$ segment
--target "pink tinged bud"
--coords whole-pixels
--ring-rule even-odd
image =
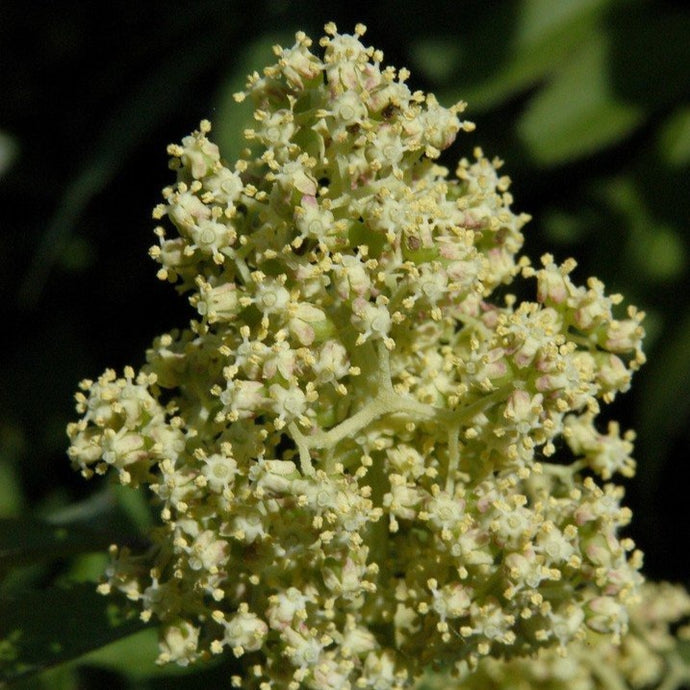
[[[192,570],[197,571],[201,570],[212,571],[224,565],[227,559],[228,551],[228,544],[223,540],[216,539],[216,532],[209,530],[204,530],[195,540],[191,548],[189,556],[189,565]]]
[[[307,346],[311,345],[315,338],[315,332],[313,327],[309,323],[297,318],[291,320],[289,324],[290,332],[296,337],[300,344]]]
[[[509,395],[504,413],[505,418],[515,422],[526,421],[532,416],[531,397],[528,392],[521,390],[515,390]]]
[[[366,64],[362,72],[364,79],[362,86],[365,91],[370,91],[376,87],[381,83],[381,76],[379,68],[375,65],[370,64]]]
[[[246,605],[225,624],[225,642],[235,650],[241,651],[237,656],[245,652],[250,652],[258,650],[262,647],[263,643],[268,632],[268,625],[255,614],[248,611]]]
[[[441,620],[458,618],[466,615],[469,613],[471,602],[471,590],[464,586],[459,584],[446,585],[439,591],[434,593],[434,598],[432,606],[441,619]]]
[[[268,492],[277,494],[290,493],[293,481],[301,476],[296,466],[292,461],[271,460],[267,460],[262,463],[264,472],[258,480],[258,484]]]
[[[347,301],[351,296],[363,296],[371,288],[371,280],[365,267],[357,256],[343,256],[341,265],[335,269],[335,284],[337,292],[340,298]]]
[[[535,356],[541,345],[541,342],[536,338],[528,335],[513,356],[513,359],[518,368],[524,368],[531,364]]]
[[[332,326],[328,320],[325,313],[320,309],[306,302],[301,302],[293,312],[293,316],[289,322],[289,327],[291,331],[298,339],[302,345],[311,345],[317,337],[317,331],[320,338],[326,333],[331,330]]]
[[[181,142],[184,150],[181,158],[183,165],[189,169],[195,179],[200,179],[212,172],[216,164],[220,159],[220,153],[217,145],[213,143],[198,132],[194,134],[183,138]]]
[[[636,349],[639,345],[644,333],[642,328],[637,320],[633,319],[629,319],[621,321],[613,321],[609,326],[606,333],[605,343],[605,347],[614,352],[626,353]]]
[[[621,359],[617,356],[613,354],[598,353],[602,355],[598,360],[599,367],[597,375],[597,381],[606,389],[613,391],[625,391],[629,386],[631,378],[631,374]]]
[[[628,618],[626,608],[618,601],[610,597],[603,596],[594,598],[585,605],[585,612],[586,624],[593,630],[600,633],[619,633],[624,631],[627,626],[627,622]]]
[[[575,311],[573,316],[575,324],[580,330],[589,331],[595,328],[604,321],[611,317],[610,309],[607,304],[600,302],[591,302],[579,308]]]
[[[362,298],[356,298],[352,304],[353,314],[351,318],[354,326],[362,333],[364,337],[376,336],[381,337],[387,335],[391,326],[391,318],[388,309],[383,305],[374,304]]]
[[[293,386],[286,388],[278,384],[274,384],[269,387],[269,395],[272,401],[273,408],[279,418],[286,421],[290,421],[299,416],[306,410],[306,396],[300,388]]]
[[[311,54],[305,42],[306,38],[302,33],[297,34],[298,41],[292,48],[283,50],[280,56],[281,60],[281,67],[287,81],[291,86],[302,90],[304,87],[304,82],[312,80],[320,74],[321,70],[321,66],[317,58]]]
[[[279,374],[286,380],[291,378],[295,369],[296,363],[296,354],[285,340],[275,344],[267,351],[262,372],[263,372],[264,379],[268,380]]]
[[[489,268],[490,274],[496,278],[503,280],[505,276],[510,276],[513,272],[515,264],[513,253],[502,247],[496,247],[491,249],[487,252],[487,256],[489,263]]]
[[[292,626],[296,617],[300,619],[306,616],[307,597],[298,589],[294,587],[289,587],[286,591],[277,593],[270,598],[271,602],[266,613],[267,619],[271,628],[280,631]]]
[[[232,522],[233,530],[233,536],[245,543],[250,544],[254,542],[258,539],[264,539],[267,535],[262,519],[262,515],[258,512],[245,512],[244,514],[236,515]]]
[[[621,563],[620,556],[617,560],[620,566],[610,570],[607,574],[607,584],[602,593],[609,596],[617,596],[622,592],[630,589],[631,585],[636,585],[642,582],[642,576],[633,569],[629,563],[625,562]]]
[[[291,663],[295,666],[302,668],[316,666],[322,651],[322,644],[317,638],[310,635],[306,636],[302,635],[291,628],[287,628],[282,632],[282,636],[287,643],[285,653],[290,659]]]
[[[164,627],[160,642],[160,660],[166,663],[174,662],[181,666],[186,666],[196,658],[200,630],[184,620],[179,623]]]
[[[364,627],[360,626],[356,626],[346,630],[343,639],[343,649],[348,651],[352,656],[358,656],[373,651],[378,648],[378,643],[373,633]]]
[[[169,203],[168,215],[182,233],[190,233],[200,221],[209,219],[211,214],[210,209],[195,195],[189,192],[183,192],[172,196]]]
[[[114,436],[110,434],[105,434],[103,438],[103,460],[107,463],[122,468],[151,457],[145,446],[145,440],[140,434],[134,433],[120,433]]]
[[[562,304],[568,298],[568,288],[566,284],[566,279],[558,269],[554,266],[553,268],[541,270],[538,274],[537,299],[540,303],[550,303],[558,305]]]
[[[322,575],[324,583],[328,589],[337,594],[349,598],[362,593],[362,568],[354,563],[353,559],[347,558],[343,564],[322,568]]]
[[[578,507],[574,512],[573,516],[576,524],[581,526],[589,522],[595,521],[601,517],[600,513],[596,511],[598,507],[590,502],[585,502]]]
[[[564,373],[560,374],[550,374],[539,377],[535,380],[535,388],[542,393],[552,391],[560,390],[568,388],[570,383],[568,376]]]
[[[327,380],[339,380],[348,374],[350,370],[347,350],[338,340],[328,340],[322,346],[318,356],[318,360],[314,363],[313,368],[318,377]]]
[[[235,319],[240,310],[238,292],[235,284],[231,283],[224,283],[216,287],[206,287],[200,289],[199,296],[196,306],[197,311],[202,317],[206,316],[210,323],[221,321],[227,321]]]
[[[226,389],[220,395],[220,400],[226,407],[229,412],[236,414],[238,418],[246,418],[251,416],[266,403],[265,390],[262,383],[258,381],[244,380],[232,380],[228,382]]]
[[[510,578],[517,582],[524,580],[534,568],[535,563],[534,558],[529,559],[524,555],[515,552],[511,552],[505,557],[504,564],[506,570]]]
[[[491,380],[503,378],[508,373],[508,367],[505,360],[506,354],[504,349],[500,348],[495,348],[485,355],[485,362],[481,372],[481,378],[485,377]]]
[[[317,182],[303,172],[298,172],[294,177],[293,181],[294,187],[297,191],[304,195],[314,196],[317,191]]]

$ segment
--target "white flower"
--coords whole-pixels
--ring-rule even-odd
[[[202,474],[206,478],[209,488],[213,491],[221,493],[226,489],[231,487],[234,481],[237,470],[237,464],[234,458],[218,453],[216,453],[203,459]]]

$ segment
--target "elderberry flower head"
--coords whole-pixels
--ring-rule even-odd
[[[84,381],[77,397],[80,420],[68,426],[72,464],[86,476],[114,469],[121,483],[150,492],[161,518],[145,554],[114,547],[102,591],[121,590],[161,626],[160,662],[192,663],[214,654],[233,653],[249,672],[233,681],[243,688],[410,688],[430,663],[474,669],[485,656],[516,656],[586,638],[588,629],[619,639],[627,633],[627,605],[637,597],[641,556],[618,532],[631,518],[611,477],[633,473],[632,434],[612,423],[604,434],[596,423],[599,409],[629,387],[631,374],[643,363],[641,312],[613,313],[620,301],[593,278],[583,287],[570,280],[575,261],[558,264],[547,254],[538,269],[520,254],[527,215],[513,213],[508,178],[478,149],[452,173],[438,162],[441,152],[474,126],[460,118],[464,103],[444,109],[433,96],[409,90],[407,70],[382,66],[383,54],[362,44],[363,26],[344,36],[330,23],[317,51],[301,31],[292,48],[275,47],[277,62],[251,77],[237,100],[252,99],[255,124],[244,133],[248,145],[237,162],[225,162],[209,137],[209,122],[168,150],[178,177],[155,210],[157,243],[151,250],[161,279],[174,283],[198,313],[187,328],[157,337],[141,371],[107,372],[96,381]],[[518,301],[507,286],[534,279],[535,301]]]

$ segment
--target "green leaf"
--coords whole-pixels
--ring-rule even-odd
[[[166,664],[162,665],[155,663],[159,653],[158,638],[158,632],[154,627],[150,627],[116,641],[79,658],[78,664],[84,666],[92,666],[109,670],[123,675],[135,680],[141,680],[155,678],[170,678],[202,674],[210,668],[218,666],[224,660],[219,657],[213,657],[207,662],[200,661],[192,665],[184,667],[176,664]]]
[[[185,667],[173,663],[160,665],[155,662],[159,652],[158,639],[158,631],[154,628],[148,628],[139,632],[114,642],[79,658],[75,663],[81,666],[96,667],[120,674],[128,678],[132,689],[167,690],[174,688],[183,688],[187,690],[208,690],[208,688],[229,688],[229,677],[243,674],[242,661],[231,655],[215,655]]]
[[[158,635],[155,628],[148,628],[113,642],[89,653],[79,659],[79,664],[104,668],[137,679],[149,677],[172,675],[183,675],[186,669],[175,664],[162,666],[155,663],[158,653]]]
[[[681,167],[690,163],[690,106],[686,106],[677,109],[663,126],[659,138],[659,148],[662,159],[669,165],[673,167]]]
[[[645,115],[642,108],[618,100],[610,83],[607,64],[608,48],[605,35],[592,35],[556,74],[551,83],[535,96],[526,109],[518,124],[518,133],[522,141],[534,158],[542,165],[559,165],[585,156],[616,143],[631,133],[642,121]]]
[[[79,528],[55,525],[36,520],[21,518],[0,518],[0,569],[39,562],[57,558],[64,558],[80,553],[98,551],[107,548],[112,542],[112,536]]]
[[[455,73],[462,60],[463,52],[462,46],[455,37],[447,36],[436,36],[417,39],[411,45],[410,50],[411,58],[415,67],[415,72],[419,72],[435,83],[443,82],[449,80]]]
[[[66,584],[70,584],[86,582],[95,583],[100,581],[110,561],[110,555],[105,552],[97,552],[80,554],[72,558],[66,573],[59,581],[64,580]]]
[[[638,281],[666,282],[680,278],[685,269],[687,256],[681,232],[676,228],[660,219],[654,217],[640,185],[628,176],[601,181],[597,185],[597,195],[605,199],[608,207],[623,215],[629,232],[624,253],[621,257],[621,265],[632,266]]]
[[[513,7],[513,14],[503,5],[498,6],[487,16],[476,22],[477,29],[469,33],[447,57],[451,66],[443,71],[457,75],[453,88],[437,93],[441,102],[453,102],[461,99],[469,102],[472,112],[487,110],[501,104],[514,95],[538,83],[569,59],[578,46],[587,41],[596,28],[604,10],[612,4],[611,0],[524,0]],[[422,39],[413,46],[413,58],[430,79],[434,80],[434,73],[428,73],[438,61],[438,54],[445,47],[441,39]],[[435,57],[431,62],[426,58],[430,55]]]
[[[65,589],[53,588],[49,590],[26,592],[11,598],[0,599],[0,683],[11,681],[37,673],[47,668],[72,659],[139,630],[144,627],[133,608],[97,593],[91,582]]]
[[[130,487],[119,484],[112,484],[110,488],[113,493],[119,508],[141,535],[145,535],[153,525],[153,518],[147,495],[145,491],[134,490]]]
[[[575,215],[554,209],[549,209],[544,212],[542,219],[542,223],[546,237],[555,243],[566,246],[581,242],[588,232],[587,219],[579,215]]]
[[[651,281],[666,282],[679,279],[686,266],[686,251],[680,233],[673,227],[649,223],[634,228],[633,257],[636,265],[642,274]]]

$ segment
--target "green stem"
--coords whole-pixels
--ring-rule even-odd
[[[435,421],[449,428],[449,461],[447,482],[451,482],[455,470],[459,464],[459,446],[458,439],[460,427],[488,407],[504,397],[511,388],[507,385],[458,410],[450,410],[423,403],[413,398],[400,395],[394,392],[391,378],[390,363],[390,355],[383,342],[379,341],[377,345],[377,366],[375,370],[378,390],[376,396],[353,415],[327,431],[321,431],[308,436],[304,435],[293,421],[287,426],[298,448],[302,473],[311,475],[314,471],[310,453],[310,449],[325,450],[331,449],[345,438],[352,437],[377,419],[389,414],[401,414],[410,416],[414,420]]]
[[[454,486],[455,473],[459,465],[460,460],[459,437],[459,425],[453,425],[448,428],[448,463],[445,489],[449,494],[453,494]]]

